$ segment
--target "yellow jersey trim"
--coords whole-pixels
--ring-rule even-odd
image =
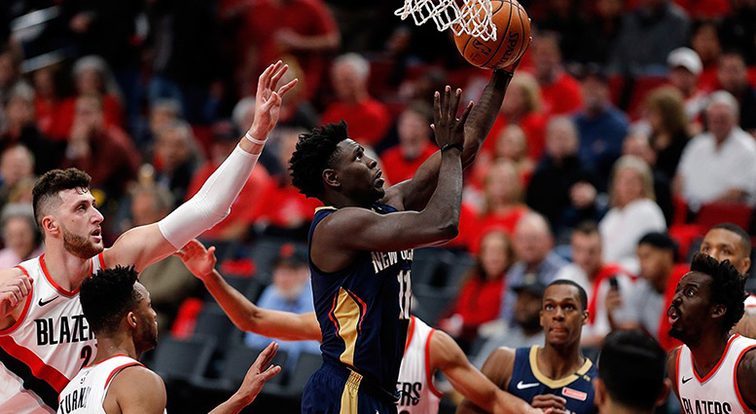
[[[587,358],[585,362],[575,373],[560,379],[552,379],[540,372],[537,362],[537,354],[539,346],[535,345],[530,348],[529,358],[531,371],[536,379],[551,389],[557,389],[568,385],[577,380],[589,370],[592,366],[592,361]]]

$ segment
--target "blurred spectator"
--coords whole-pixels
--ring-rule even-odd
[[[683,96],[685,107],[685,113],[689,122],[697,122],[699,117],[704,110],[706,102],[706,91],[699,86],[699,78],[703,69],[703,65],[697,53],[693,50],[685,47],[674,49],[667,58],[667,63],[670,70],[669,74],[669,78],[671,85],[681,92]]]
[[[262,206],[266,201],[264,195],[273,184],[270,176],[263,166],[258,165],[251,173],[233,204],[229,214],[220,222],[202,234],[201,238],[205,240],[222,240],[227,241],[244,240],[253,222],[259,217]],[[213,139],[210,159],[201,166],[192,177],[185,198],[187,200],[196,194],[206,181],[235,148],[239,141],[240,134],[230,121],[221,121],[213,125]]]
[[[480,234],[485,233],[487,229],[498,227],[503,228],[509,236],[513,234],[520,219],[528,212],[528,208],[524,204],[522,185],[514,163],[505,159],[497,159],[490,167],[486,176],[484,184],[482,205],[478,217],[478,227]]]
[[[290,63],[287,71],[279,82],[279,84],[285,84],[296,78],[300,79],[297,86],[288,92],[281,106],[278,125],[304,128],[309,130],[319,125],[319,114],[307,98],[305,94],[307,85],[307,80],[301,68],[296,61]],[[252,119],[250,121],[248,125],[251,125]]]
[[[23,58],[18,52],[18,51],[5,45],[0,44],[0,103],[4,102],[8,99],[8,95],[11,89],[18,83],[23,81],[21,78],[21,65]]]
[[[65,139],[71,134],[76,114],[77,99],[82,96],[94,96],[99,97],[103,111],[104,124],[124,128],[124,120],[121,93],[107,64],[103,59],[97,56],[86,56],[77,60],[73,68],[73,73],[76,90],[76,95],[63,101],[57,109],[56,125],[51,129],[50,134],[57,139]]]
[[[598,177],[608,177],[613,164],[620,155],[621,151],[622,141],[627,133],[628,125],[628,118],[623,112],[613,106],[610,99],[608,78],[603,69],[596,65],[590,64],[585,67],[581,82],[582,92],[585,105],[585,109],[576,115],[575,122],[580,138],[580,157],[583,162],[596,173]],[[605,183],[601,183],[600,189],[605,190]]]
[[[493,229],[481,236],[480,247],[475,263],[466,276],[456,301],[449,311],[450,317],[443,319],[439,322],[439,327],[469,347],[477,336],[478,328],[483,324],[497,319],[500,313],[506,280],[506,274],[515,259],[511,242],[505,231]]]
[[[316,198],[307,198],[292,185],[292,180],[289,170],[289,160],[295,150],[299,135],[307,131],[303,129],[291,128],[281,128],[277,144],[276,160],[279,165],[277,172],[272,175],[273,185],[269,186],[267,191],[262,197],[261,209],[257,224],[265,225],[263,232],[265,235],[305,241],[310,223],[314,217],[315,209],[322,205]]]
[[[299,314],[314,312],[313,298],[309,281],[310,274],[308,266],[307,251],[303,246],[287,243],[281,247],[274,265],[273,278],[273,283],[264,290],[257,304],[260,308]],[[299,353],[304,352],[319,354],[321,345],[316,341],[277,341],[280,345],[280,349],[288,352],[288,361],[286,365],[290,369],[295,366]],[[271,339],[252,333],[245,333],[245,343],[251,347],[263,348],[269,344]]]
[[[184,265],[178,256],[170,255],[162,260],[148,266],[140,273],[139,280],[149,292],[152,305],[157,314],[158,326],[161,331],[168,332],[177,314],[178,308],[186,298],[197,295],[201,284]],[[131,197],[131,206],[130,210],[133,227],[154,223],[160,220],[173,210],[174,201],[170,193],[165,189],[153,184],[135,186],[130,193]]]
[[[367,85],[370,69],[369,62],[363,57],[355,53],[349,53],[339,57],[334,61],[331,71],[331,83],[336,95],[337,100],[328,106],[323,113],[321,122],[325,124],[338,122],[343,119],[347,122],[351,138],[363,145],[376,146],[385,135],[391,122],[390,115],[383,104],[369,96],[367,89]]]
[[[663,213],[655,201],[651,168],[642,159],[632,156],[624,156],[616,162],[613,170],[609,192],[611,208],[601,221],[599,226],[603,245],[603,260],[608,263],[617,263],[631,274],[636,274],[638,270],[637,257],[635,253],[638,241],[645,234],[652,231],[666,231],[666,223]]]
[[[257,77],[269,64],[288,56],[294,57],[304,72],[305,89],[304,96],[306,100],[312,100],[323,81],[327,55],[337,50],[340,45],[340,36],[331,12],[322,0],[255,0],[250,2],[246,12],[246,19],[242,33],[241,52],[247,56],[243,75],[246,80],[256,82]],[[244,94],[252,92],[255,88],[255,82],[243,90]]]
[[[54,137],[56,129],[61,129],[59,118],[61,117],[60,108],[63,101],[63,89],[61,80],[62,74],[61,65],[50,65],[38,69],[31,74],[34,95],[35,117],[39,128],[41,132],[48,136],[62,140],[67,137],[65,133],[61,134],[57,137]]]
[[[623,0],[597,0],[595,4],[595,10],[593,14],[589,19],[586,35],[581,46],[581,62],[595,62],[603,65],[607,63],[613,48],[613,45],[620,32],[622,24],[623,12]]]
[[[562,268],[557,274],[555,279],[565,279],[573,281],[585,289],[588,297],[588,306],[589,316],[588,323],[583,326],[581,341],[582,346],[597,346],[614,327],[609,319],[606,298],[611,289],[620,294],[629,292],[634,282],[619,265],[604,262],[602,256],[602,239],[597,224],[593,222],[584,222],[573,230],[571,242],[572,258],[573,262]],[[611,298],[615,301],[621,301],[621,296]]]
[[[650,125],[650,145],[656,154],[655,169],[664,173],[670,178],[674,177],[682,153],[690,138],[688,130],[688,118],[685,112],[682,94],[676,89],[672,87],[662,87],[650,93],[646,99],[644,116]]]
[[[433,109],[424,102],[411,102],[399,117],[397,128],[399,144],[386,150],[381,157],[381,161],[385,167],[384,174],[388,183],[393,184],[412,178],[421,164],[437,151],[437,147],[431,141],[432,130],[429,126],[433,121]]]
[[[543,154],[544,144],[544,132],[547,118],[542,114],[542,100],[539,84],[533,76],[524,72],[517,72],[511,81],[504,98],[500,113],[489,133],[489,137],[481,147],[481,153],[495,153],[496,140],[489,138],[498,136],[506,125],[518,125],[526,135],[528,156],[533,160],[539,160]]]
[[[255,112],[255,96],[248,96],[239,100],[234,107],[232,114],[232,119],[237,130],[241,131],[253,124]]]
[[[744,130],[752,134],[756,134],[756,89],[749,84],[746,64],[742,56],[737,53],[730,52],[720,55],[718,67],[718,78],[720,87],[734,96],[737,100],[739,104],[740,127]]]
[[[181,103],[174,99],[162,99],[151,103],[149,110],[147,123],[142,130],[139,135],[136,143],[147,155],[151,155],[150,152],[155,144],[158,131],[165,127],[171,123],[182,120]]]
[[[19,144],[28,148],[35,155],[35,173],[40,175],[49,170],[56,168],[60,165],[66,145],[64,142],[53,142],[40,132],[35,121],[33,89],[24,83],[17,83],[9,92],[5,108],[5,129],[0,135],[0,150],[6,149]]]
[[[720,29],[721,42],[736,50],[743,55],[746,61],[749,66],[756,64],[756,1],[750,0],[733,0],[731,13],[723,20]]]
[[[674,219],[675,209],[672,198],[672,181],[674,176],[670,177],[667,173],[660,170],[655,167],[657,157],[656,153],[651,147],[648,135],[643,128],[634,128],[628,135],[623,143],[623,155],[628,155],[637,157],[641,159],[652,168],[654,193],[656,202],[663,212],[666,223],[673,223]]]
[[[28,259],[41,255],[44,251],[41,234],[38,229],[34,217],[33,210],[30,204],[7,204],[3,209],[0,219],[2,223],[2,240],[5,247],[0,252],[0,264],[6,268],[11,268]]]
[[[522,284],[510,287],[516,294],[516,301],[513,309],[513,325],[504,325],[496,321],[481,327],[481,335],[484,335],[485,331],[493,331],[493,334],[480,337],[487,338],[473,360],[474,365],[480,369],[490,354],[499,347],[515,348],[526,347],[542,344],[544,339],[544,331],[540,324],[540,313],[542,305],[542,299],[545,288],[543,283],[535,279],[526,279]]]
[[[698,55],[701,60],[703,67],[698,83],[699,87],[707,92],[717,88],[717,71],[718,61],[722,51],[722,46],[718,34],[719,25],[713,21],[700,21],[694,23],[691,32],[691,47]]]
[[[548,116],[575,113],[583,107],[583,98],[578,81],[568,74],[564,69],[557,34],[545,32],[535,36],[530,50],[535,66],[535,75],[541,88],[544,106],[544,113]]]
[[[576,129],[572,121],[565,117],[555,117],[549,122],[547,130],[546,154],[537,167],[527,188],[526,202],[529,207],[545,216],[559,239],[564,230],[586,219],[598,219],[595,202],[596,190],[593,184],[593,175],[580,161],[578,157],[579,142]]]
[[[575,0],[549,0],[549,5],[545,19],[540,20],[538,26],[539,30],[547,31],[558,33],[560,41],[560,49],[565,61],[569,63],[575,62],[579,60],[582,49],[586,46],[582,43],[585,38],[588,30],[588,23],[584,17],[579,2]]]
[[[0,178],[2,181],[0,188],[0,205],[5,205],[10,199],[12,194],[22,189],[25,185],[25,181],[36,179],[34,172],[35,159],[33,154],[29,149],[22,145],[16,145],[8,147],[2,151],[0,158]]]
[[[623,73],[631,73],[635,75],[649,75],[666,73],[666,60],[669,53],[673,50],[686,44],[690,28],[690,21],[684,10],[670,0],[641,0],[635,10],[625,16],[622,24],[622,28],[617,40],[614,44],[610,64],[612,70]]]
[[[681,344],[668,336],[669,325],[666,315],[668,306],[674,294],[679,281],[688,271],[688,267],[684,265],[675,266],[675,253],[678,245],[665,233],[658,233],[652,232],[643,236],[638,243],[637,254],[640,265],[639,279],[624,298],[617,308],[609,307],[608,309],[619,329],[642,329],[657,339],[666,351]]]
[[[730,202],[744,202],[753,203],[756,192],[756,144],[751,136],[738,127],[738,105],[736,100],[729,92],[717,91],[710,96],[706,111],[707,124],[709,130],[694,137],[684,149],[677,172],[676,186],[692,210],[697,212],[702,204],[719,201]]]
[[[135,177],[140,161],[139,153],[126,133],[118,127],[105,123],[101,98],[95,96],[82,96],[76,100],[76,111],[70,137],[62,168],[75,167],[87,172],[92,178],[91,187],[104,191],[108,197],[116,200],[125,193],[127,183]]]
[[[495,140],[495,146],[492,153],[483,152],[477,156],[473,165],[473,180],[472,184],[478,186],[485,180],[485,176],[493,163],[497,160],[507,160],[512,162],[515,167],[518,177],[523,187],[526,187],[535,167],[533,161],[528,157],[527,150],[527,139],[523,130],[519,126],[511,124],[505,127],[495,136],[488,137]]]
[[[155,166],[157,170],[156,181],[161,185],[170,190],[175,200],[185,200],[190,183],[202,161],[202,154],[189,124],[180,120],[168,122],[165,126],[156,131],[155,156]]]
[[[552,281],[559,270],[568,263],[553,251],[553,238],[546,220],[540,214],[531,212],[522,217],[517,225],[513,239],[514,251],[518,261],[514,263],[507,275],[507,286],[516,286],[526,283],[530,283],[534,279],[546,285]],[[513,311],[516,300],[515,292],[510,289],[505,293],[501,311],[501,318],[509,324],[513,319]]]

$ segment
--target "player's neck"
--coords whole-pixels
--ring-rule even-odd
[[[547,345],[543,348],[539,348],[537,356],[538,368],[543,374],[552,379],[560,379],[575,373],[586,361],[580,352],[579,343],[559,348]]]
[[[114,356],[119,355],[125,355],[133,359],[138,359],[140,353],[136,350],[132,338],[117,335],[112,337],[103,337],[100,335],[97,339],[97,354],[93,362],[93,363],[98,363]]]
[[[345,195],[340,193],[331,193],[322,200],[324,205],[328,206],[332,206],[338,209],[349,207],[355,207],[370,208],[371,204],[366,204],[354,199],[352,199]]]
[[[700,377],[707,375],[720,361],[726,349],[729,338],[729,334],[726,333],[717,335],[709,335],[701,334],[698,343],[688,345],[693,356],[694,364],[694,368]]]
[[[63,289],[70,292],[78,288],[86,277],[90,276],[91,268],[91,264],[90,259],[83,259],[73,255],[60,246],[59,248],[47,248],[43,257],[44,263],[50,277]]]

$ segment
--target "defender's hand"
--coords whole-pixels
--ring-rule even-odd
[[[435,133],[437,145],[442,148],[446,145],[464,144],[464,125],[468,117],[473,106],[472,100],[468,105],[460,118],[456,118],[457,111],[461,96],[461,89],[457,89],[453,97],[451,95],[451,88],[447,85],[442,96],[438,91],[434,96],[434,122],[431,126]]]
[[[16,307],[23,302],[32,291],[32,278],[23,274],[10,278],[0,282],[0,309],[5,309],[6,312]]]
[[[269,66],[259,77],[255,103],[255,115],[253,123],[248,132],[254,138],[260,140],[265,140],[275,126],[278,120],[283,96],[298,83],[298,79],[294,79],[276,90],[277,85],[280,80],[288,69],[288,65],[284,65],[281,60]]]
[[[212,274],[217,260],[214,254],[215,250],[213,245],[207,250],[204,245],[194,238],[175,254],[181,258],[188,270],[196,277],[204,281],[206,277]]]
[[[237,393],[242,399],[247,404],[251,403],[261,391],[266,382],[282,371],[280,366],[270,365],[273,358],[276,354],[278,349],[278,344],[272,341],[260,354],[248,371]]]

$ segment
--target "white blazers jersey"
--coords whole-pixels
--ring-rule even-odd
[[[115,355],[94,365],[82,368],[79,372],[69,383],[60,394],[57,414],[106,414],[103,404],[112,379],[116,375],[125,368],[141,364],[140,362],[125,355]]]
[[[692,353],[688,347],[684,345],[680,348],[676,363],[677,376],[676,380],[682,409],[685,414],[750,414],[751,410],[746,406],[741,396],[736,379],[737,367],[742,357],[747,351],[756,348],[756,340],[743,337],[739,335],[733,335],[729,339],[723,355],[716,366],[702,379],[694,369]]]
[[[744,304],[745,308],[752,308],[756,307],[756,295],[750,295],[745,299]]]
[[[442,394],[434,387],[432,374],[429,362],[429,352],[430,340],[436,331],[417,317],[412,315],[408,332],[408,339],[399,373],[397,386],[401,394],[400,399],[397,403],[398,409],[398,414],[438,414],[439,405]]]
[[[0,414],[54,413],[57,408],[57,397],[73,376],[94,358],[96,341],[82,312],[78,289],[72,292],[65,291],[48,275],[43,256],[25,261],[18,266],[24,273],[33,279],[32,291],[23,305],[23,311],[14,325],[0,332]],[[101,254],[90,260],[92,273],[104,267]]]

